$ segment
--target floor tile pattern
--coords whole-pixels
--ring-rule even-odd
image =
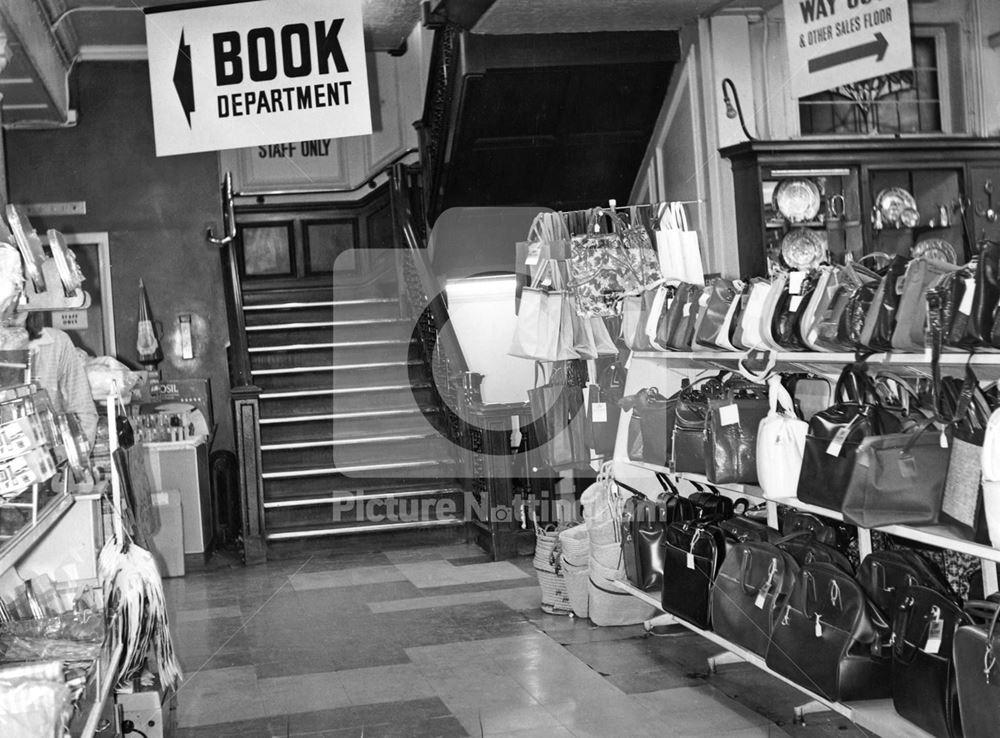
[[[165,581],[175,644],[186,672],[178,697],[178,738],[245,738],[423,736],[569,737],[718,736],[729,738],[864,736],[863,732],[832,712],[811,717],[807,725],[792,724],[792,710],[804,700],[795,690],[747,665],[726,665],[710,676],[705,660],[719,648],[679,626],[648,635],[640,625],[600,629],[585,620],[543,614],[530,558],[493,563],[474,545],[446,545],[360,554],[316,555],[254,567],[226,566]]]

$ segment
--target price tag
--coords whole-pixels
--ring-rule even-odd
[[[528,254],[524,264],[527,266],[534,266],[538,264],[540,260],[541,248],[541,242],[535,242],[530,244],[529,243]]]
[[[820,616],[817,614],[815,617],[814,633],[817,638],[821,638],[823,634],[822,624],[820,620]]]
[[[802,294],[802,289],[804,281],[806,277],[806,273],[802,271],[795,271],[788,274],[788,291],[790,295],[799,296]]]
[[[933,361],[933,352],[932,347],[928,345],[924,350],[924,360],[928,362]]]
[[[933,619],[929,625],[929,630],[928,639],[923,649],[927,654],[939,654],[942,645],[944,628],[944,622],[940,619]]]
[[[791,296],[789,303],[789,311],[794,312],[798,310],[800,305],[804,298],[802,294]]]
[[[759,591],[754,603],[755,607],[759,609],[763,609],[766,603],[767,598],[770,592],[771,586],[771,580],[769,579]]]
[[[689,317],[691,310],[691,303],[688,302],[683,305],[682,311],[682,317]]]
[[[689,552],[686,555],[686,564],[688,569],[693,570],[696,568],[695,563],[695,558],[693,553]]]
[[[826,449],[826,453],[832,456],[839,456],[843,446],[847,439],[849,432],[849,426],[844,426],[838,430],[835,436]]]
[[[153,505],[161,507],[169,504],[169,496],[164,492],[154,492],[151,496]]]
[[[974,300],[976,292],[976,283],[974,278],[968,278],[964,280],[965,286],[963,297],[958,309],[959,312],[966,315],[971,315]]]
[[[739,410],[737,404],[730,404],[719,408],[719,416],[721,426],[738,425],[739,423]]]
[[[942,430],[939,437],[939,444],[942,449],[946,449],[949,448],[949,441],[946,432]]]
[[[603,402],[596,402],[591,405],[592,422],[597,423],[607,423],[607,404]]]
[[[510,447],[516,449],[521,445],[522,436],[520,429],[519,415],[512,415],[511,420]]]

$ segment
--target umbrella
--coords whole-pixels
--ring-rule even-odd
[[[138,329],[136,345],[139,363],[153,367],[163,360],[163,354],[155,331],[148,299],[142,279],[139,279],[138,324]]]

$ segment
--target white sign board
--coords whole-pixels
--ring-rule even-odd
[[[371,134],[372,128],[360,0],[258,0],[242,3],[146,10],[146,29],[156,149],[157,156]]]
[[[908,0],[784,0],[784,8],[792,93],[797,98],[876,76],[913,68]]]

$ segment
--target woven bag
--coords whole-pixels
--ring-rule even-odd
[[[562,571],[561,556],[558,545],[559,539],[559,531],[551,526],[544,528],[536,527],[536,543],[534,561],[534,566],[541,591],[541,609],[545,612],[551,614],[567,615],[572,613],[564,576]]]

